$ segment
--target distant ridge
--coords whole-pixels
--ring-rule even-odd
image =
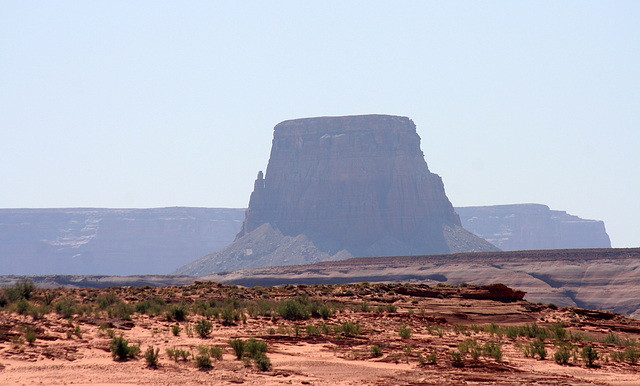
[[[456,211],[460,216],[464,228],[490,242],[502,250],[562,249],[583,248],[611,248],[611,243],[603,221],[583,219],[563,211],[551,210],[548,206],[539,204],[514,204],[506,205],[463,207],[457,207]]]

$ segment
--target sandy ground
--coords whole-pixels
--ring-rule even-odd
[[[545,361],[526,357],[521,347],[532,340],[521,337],[514,339],[502,338],[503,362],[485,357],[475,360],[467,355],[461,367],[454,366],[450,354],[464,339],[475,339],[483,344],[498,338],[483,331],[462,330],[458,327],[496,323],[503,325],[519,325],[536,322],[547,326],[549,321],[566,321],[570,329],[601,337],[612,331],[631,338],[640,338],[640,333],[619,332],[621,327],[640,330],[639,322],[617,317],[613,321],[577,315],[569,309],[554,309],[522,301],[507,303],[485,300],[422,298],[396,295],[397,312],[361,312],[352,307],[363,300],[357,296],[331,299],[344,305],[330,320],[314,319],[293,321],[263,316],[248,317],[245,322],[227,327],[212,317],[213,329],[210,339],[186,334],[202,316],[192,315],[179,324],[183,331],[176,337],[170,330],[174,324],[164,317],[134,314],[131,321],[122,321],[102,315],[76,315],[68,320],[52,312],[39,319],[5,311],[0,312],[0,385],[122,385],[126,384],[181,385],[421,385],[640,385],[640,366],[611,361],[610,353],[623,348],[600,342],[592,343],[602,353],[596,367],[588,368],[580,361],[567,366],[557,365],[552,358],[554,346],[548,342],[549,355]],[[228,343],[231,338],[253,338],[267,341],[272,368],[265,372],[236,359]],[[199,345],[218,346],[224,349],[223,360],[214,360],[212,369],[199,370],[192,360],[176,362],[168,357],[166,349],[175,347],[196,353]],[[111,338],[105,328],[99,328],[105,323],[110,325],[115,335],[122,335],[132,344],[140,345],[142,352],[136,360],[114,361],[109,348]],[[306,326],[339,325],[348,321],[359,324],[363,333],[353,337],[332,333],[306,334]],[[161,348],[158,368],[148,368],[143,353],[150,346]],[[37,330],[37,338],[32,345],[20,339],[26,326]],[[437,364],[420,364],[419,355],[425,357],[435,353]],[[413,335],[405,340],[397,332],[403,325],[411,328]],[[374,344],[382,349],[382,356],[374,357],[370,351]],[[69,333],[79,327],[82,337]],[[193,298],[201,296],[193,291]]]

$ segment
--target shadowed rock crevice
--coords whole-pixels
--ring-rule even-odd
[[[463,229],[459,218],[445,193],[441,177],[430,172],[420,147],[420,140],[413,122],[407,117],[380,115],[308,118],[282,122],[275,127],[271,153],[266,173],[259,172],[242,227],[233,245],[179,269],[176,274],[203,275],[215,272],[283,264],[305,264],[310,262],[358,257],[437,254],[467,251],[494,251],[496,247]],[[259,232],[260,243],[271,246],[254,245],[255,232]],[[289,246],[282,251],[280,243],[284,243]],[[269,223],[269,231],[261,228]]]

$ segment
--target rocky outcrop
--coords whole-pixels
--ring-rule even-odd
[[[476,207],[456,207],[456,211],[460,216],[464,228],[481,237],[503,250],[565,249],[580,248],[611,248],[611,243],[602,221],[584,219],[568,214],[564,211],[550,210],[549,206],[538,204],[517,204],[513,205],[482,206]]]
[[[367,282],[404,282],[423,283],[433,287],[439,284],[454,285],[464,283],[479,285],[499,283],[518,290],[513,293],[506,291],[502,294],[506,299],[518,297],[526,292],[525,299],[532,302],[553,303],[558,306],[568,306],[609,311],[640,318],[640,248],[628,249],[608,249],[543,250],[442,255],[436,256],[357,258],[347,260],[317,263],[312,265],[272,267],[209,275],[206,279],[221,283],[251,286],[264,286],[294,284],[337,284]],[[499,295],[505,288],[501,286],[491,286],[489,297]],[[467,296],[486,296],[472,291]]]
[[[0,274],[28,274],[33,275],[56,274],[97,274],[110,275],[165,274],[213,250],[221,249],[232,241],[244,217],[244,209],[165,208],[147,209],[95,209],[75,208],[71,209],[0,209]]]
[[[441,177],[430,172],[420,149],[420,139],[410,118],[384,115],[309,118],[286,121],[275,126],[271,153],[266,173],[258,173],[244,222],[235,242],[253,250],[246,238],[266,223],[286,237],[305,236],[305,248],[312,244],[319,252],[318,260],[328,256],[377,256],[446,253],[458,251],[496,250],[494,246],[464,230],[457,215],[445,194]],[[215,267],[219,270],[237,269],[238,256],[233,245],[229,250],[223,251],[204,257],[200,261],[176,271],[181,274],[200,275],[215,272],[205,270]],[[254,253],[246,264],[267,263],[263,256]],[[208,267],[199,270],[194,267]]]

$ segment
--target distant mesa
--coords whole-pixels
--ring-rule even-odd
[[[460,216],[464,228],[479,236],[505,251],[543,249],[605,248],[611,248],[611,243],[603,221],[583,219],[569,214],[565,211],[551,210],[548,206],[539,204],[515,204],[507,205],[464,207],[459,207],[455,210]]]
[[[496,251],[495,246],[465,230],[445,193],[441,177],[430,172],[420,147],[420,140],[413,122],[407,117],[383,115],[308,118],[285,121],[275,126],[271,153],[266,172],[258,175],[242,227],[234,242],[225,248],[178,269],[175,274],[204,275],[217,272],[277,265],[305,264],[327,260],[339,260],[352,257],[441,254],[468,251]]]
[[[165,274],[206,254],[228,245],[239,229],[244,216],[245,209],[191,208],[177,207],[171,208],[137,209],[73,208],[43,209],[0,209],[0,275],[18,274],[40,275],[63,274],[138,275]]]

